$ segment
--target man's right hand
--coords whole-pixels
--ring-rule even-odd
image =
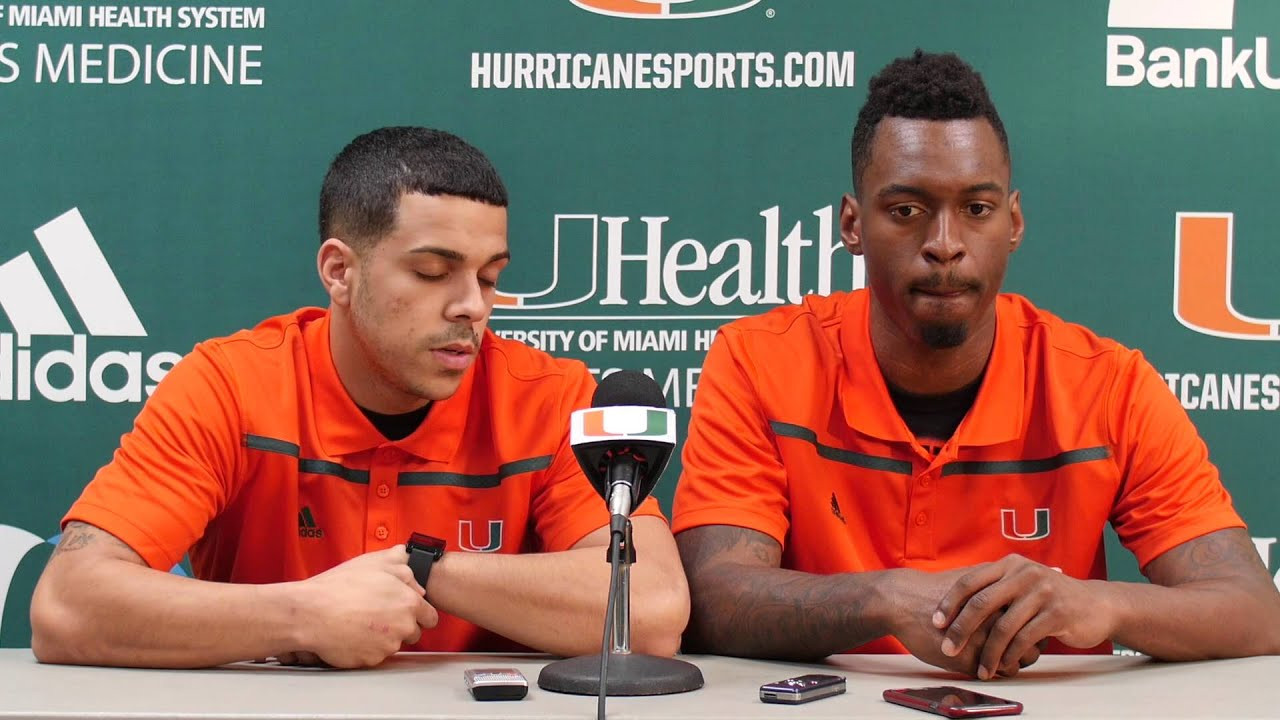
[[[931,621],[941,599],[962,575],[968,572],[971,568],[961,568],[935,573],[904,569],[893,572],[894,579],[888,589],[890,602],[895,606],[892,621],[893,635],[918,659],[938,667],[976,677],[980,658],[988,632],[1001,613],[995,614],[977,630],[957,656],[944,655],[940,648],[945,635]],[[998,674],[1009,677],[1038,660],[1041,648],[1033,645],[1017,663],[999,667]]]
[[[400,649],[402,644],[418,642],[422,631],[435,627],[439,620],[437,610],[424,599],[424,590],[415,580],[407,563],[408,555],[403,544],[390,548],[361,555],[299,583],[306,627],[301,628],[302,648],[283,657],[290,660],[314,657],[331,666],[343,668],[368,667],[377,665]]]

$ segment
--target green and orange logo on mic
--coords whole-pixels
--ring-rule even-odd
[[[674,443],[676,430],[673,411],[663,408],[640,406],[610,406],[575,411],[571,418],[571,445],[590,444],[598,441],[624,439],[647,440],[662,443]]]
[[[583,433],[591,437],[660,437],[666,435],[668,430],[668,414],[665,410],[654,408],[644,408],[642,413],[628,413],[624,416],[618,413],[622,408],[589,410],[583,413]]]

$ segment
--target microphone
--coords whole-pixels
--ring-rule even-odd
[[[639,372],[624,370],[605,376],[592,396],[592,408],[575,411],[571,414],[570,444],[587,479],[607,503],[611,514],[611,530],[621,531],[629,515],[648,497],[668,464],[675,445],[675,413],[666,407],[666,400],[658,384],[651,377]]]
[[[607,502],[611,516],[607,559],[612,567],[601,654],[559,660],[545,666],[539,674],[538,686],[556,692],[598,696],[597,717],[604,720],[605,698],[610,695],[655,695],[685,692],[702,687],[705,681],[698,667],[678,659],[634,653],[630,651],[630,566],[635,560],[629,515],[648,497],[670,460],[676,441],[675,413],[667,407],[663,392],[653,379],[636,371],[618,371],[602,379],[592,398],[592,407],[571,413],[570,444],[588,481]]]

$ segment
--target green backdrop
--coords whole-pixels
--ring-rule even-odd
[[[0,645],[27,645],[29,596],[62,514],[127,430],[149,387],[194,343],[324,298],[314,272],[316,199],[325,167],[344,142],[375,126],[418,123],[456,131],[489,153],[511,189],[511,265],[492,326],[597,368],[648,368],[663,385],[684,426],[710,332],[726,320],[793,301],[800,293],[858,288],[862,269],[839,248],[834,213],[850,182],[848,138],[869,77],[885,63],[918,47],[959,52],[983,73],[1007,125],[1029,230],[1006,285],[1052,311],[1145,351],[1188,407],[1273,574],[1280,563],[1280,491],[1268,450],[1280,431],[1280,340],[1279,245],[1272,241],[1280,167],[1277,145],[1280,5],[1269,0],[1201,0],[1176,13],[1156,0],[804,0],[692,0],[662,4],[635,0],[313,0],[259,3],[239,10],[170,4],[157,11],[92,4],[0,5],[0,566]],[[1132,560],[1112,543],[1114,576],[1136,578]],[[656,493],[667,508],[680,468],[676,461]]]

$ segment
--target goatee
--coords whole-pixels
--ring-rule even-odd
[[[933,349],[947,349],[959,346],[967,339],[968,329],[964,323],[958,324],[926,324],[921,327],[921,338],[926,345]]]

